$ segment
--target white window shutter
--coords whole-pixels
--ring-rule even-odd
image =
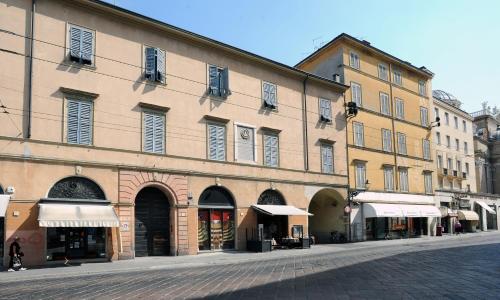
[[[217,137],[216,135],[217,143],[217,160],[223,161],[226,159],[225,150],[225,127],[223,126],[217,126]]]
[[[209,159],[216,160],[217,158],[217,127],[214,125],[208,125],[208,131],[209,139],[208,143]]]
[[[271,136],[271,166],[275,166],[276,167],[278,166],[279,156],[279,152],[278,137],[276,136]]]
[[[150,80],[155,80],[155,61],[156,57],[155,52],[155,48],[151,47],[147,47],[145,50],[145,77]]]
[[[79,106],[78,102],[68,100],[67,105],[68,112],[67,115],[67,142],[70,143],[78,143],[79,129]]]
[[[220,88],[221,86],[220,96],[223,97],[228,97],[226,96],[230,95],[229,82],[229,70],[226,66],[226,68],[224,68],[220,74],[221,81]]]
[[[144,151],[147,152],[154,152],[154,117],[152,114],[145,112],[144,115]]]
[[[155,114],[153,115],[154,121],[154,147],[153,151],[156,153],[164,153],[164,147],[165,135],[164,133],[165,129],[164,116],[159,114]]]
[[[158,82],[164,83],[166,82],[165,69],[165,61],[166,57],[165,56],[165,51],[164,51],[160,49],[156,49],[156,62],[157,60],[156,69],[156,75],[155,77]]]
[[[92,144],[92,102],[84,101],[68,100],[67,107],[68,105],[67,124],[67,142],[70,143],[88,145]]]
[[[88,30],[82,30],[82,34],[81,53],[81,59],[83,64],[92,64],[93,58],[93,32]]]
[[[80,139],[79,144],[91,145],[92,141],[92,103],[90,102],[80,102]]]
[[[273,108],[277,107],[277,96],[276,85],[272,84],[270,84],[270,103]]]
[[[81,37],[82,33],[80,32],[83,31],[79,28],[71,25],[70,30],[70,57],[74,60],[80,61],[81,43]]]
[[[271,166],[272,164],[272,151],[271,146],[272,140],[271,142],[272,137],[268,135],[264,135],[264,164],[268,166]]]

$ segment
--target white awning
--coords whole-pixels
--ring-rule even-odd
[[[396,204],[374,203],[364,203],[364,218],[383,217],[441,217],[441,212],[437,207],[429,205],[412,205]]]
[[[464,210],[458,210],[458,219],[460,220],[475,221],[479,221],[479,216],[476,212],[472,211]]]
[[[496,213],[492,208],[482,201],[476,200],[475,203],[479,205],[489,212],[489,213],[493,214],[497,214]]]
[[[263,213],[273,216],[278,215],[302,215],[313,216],[313,214],[309,213],[308,212],[290,205],[259,205],[255,204],[251,206],[256,210]]]
[[[392,193],[374,192],[370,192],[366,191],[362,192],[355,196],[353,200],[357,202],[380,203],[388,203],[411,204],[429,204],[431,205],[435,203],[434,197],[425,195],[419,195],[403,193]]]
[[[39,215],[38,219],[40,227],[120,227],[119,220],[112,206],[104,205],[76,204],[39,204]]]
[[[7,207],[10,199],[10,195],[0,195],[0,217],[5,217]]]

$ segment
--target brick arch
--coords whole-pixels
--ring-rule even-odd
[[[119,176],[120,176],[119,199],[121,203],[133,204],[135,202],[135,198],[141,189],[147,186],[155,186],[166,192],[170,197],[173,205],[178,204],[183,205],[187,205],[187,177],[185,176],[154,172],[128,171],[121,171]]]

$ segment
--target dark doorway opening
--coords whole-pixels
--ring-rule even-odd
[[[146,187],[139,192],[136,198],[135,205],[135,256],[162,256],[170,254],[170,206],[169,201],[165,194],[159,189],[152,187]]]
[[[288,236],[288,216],[272,216],[258,212],[257,217],[257,224],[263,224],[264,231],[263,234],[265,239],[276,239],[274,240],[279,241],[284,237]]]

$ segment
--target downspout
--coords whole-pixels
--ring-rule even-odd
[[[28,95],[28,113],[27,128],[27,132],[26,137],[31,139],[31,130],[32,108],[32,88],[33,66],[33,55],[34,37],[34,33],[36,5],[36,0],[32,0],[31,16],[30,49],[29,56],[29,60]]]
[[[346,162],[346,166],[347,166],[346,170],[348,183],[347,192],[347,202],[350,209],[349,212],[348,217],[348,241],[352,243],[352,223],[351,225],[352,217],[352,199],[350,193],[350,179],[349,174],[350,162],[348,152],[348,117],[346,112],[344,113],[345,119],[345,127],[346,125],[345,132],[345,142]],[[345,91],[343,94],[344,109],[346,110],[347,108],[347,104],[345,95]]]
[[[306,84],[309,77],[307,74],[303,81],[303,101],[302,106],[303,104],[303,123],[304,131],[303,129],[304,150],[304,163],[305,171],[309,171],[309,161],[308,140],[308,125],[307,110],[306,89],[307,85]]]
[[[395,117],[396,113],[394,104],[395,100],[393,96],[392,77],[392,64],[389,64],[389,77],[390,99],[391,110],[392,116],[391,115],[392,132],[392,143],[393,143],[392,147],[394,159],[394,165],[395,169],[394,171],[395,191],[399,191],[399,173],[397,161],[397,150],[395,124]]]

